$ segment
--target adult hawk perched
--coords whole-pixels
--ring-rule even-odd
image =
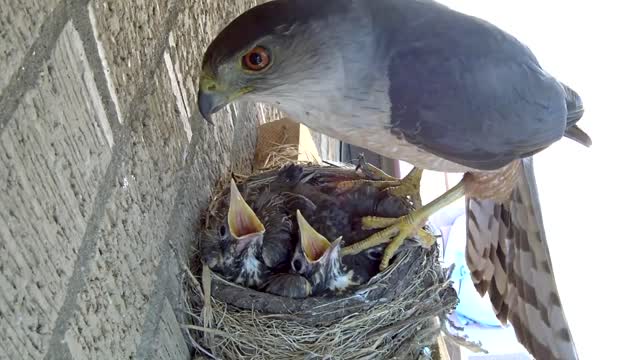
[[[537,360],[578,358],[558,295],[546,242],[530,157],[566,136],[589,146],[590,138],[576,126],[584,111],[578,94],[544,71],[531,51],[512,36],[486,21],[457,12],[433,1],[397,0],[277,0],[254,7],[234,20],[210,44],[204,56],[200,81],[199,108],[205,118],[234,100],[240,98],[273,104],[314,130],[392,158],[403,160],[423,169],[466,173],[461,183],[442,196],[411,214],[394,220],[382,219],[388,227],[368,242],[372,246],[390,234],[396,235],[383,257],[383,267],[407,235],[419,228],[430,214],[462,196],[467,196],[468,222],[467,260],[478,291],[489,294],[498,317],[513,324],[519,340]],[[407,186],[406,190],[416,192],[418,187]]]

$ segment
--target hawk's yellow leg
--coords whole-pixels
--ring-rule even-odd
[[[420,186],[423,170],[417,167],[413,167],[409,174],[404,177],[397,186],[389,187],[385,190],[391,194],[398,197],[405,197],[409,196],[413,201],[415,207],[419,207],[423,205],[422,204],[420,194]]]
[[[336,186],[340,189],[351,189],[352,187],[366,183],[389,192],[391,195],[399,197],[410,197],[416,207],[421,207],[420,188],[420,184],[423,171],[415,166],[403,179],[397,179],[388,175],[381,170],[370,164],[366,164],[367,170],[365,170],[374,176],[385,180],[366,180],[366,179],[342,181]]]
[[[394,219],[369,217],[363,219],[363,226],[372,229],[385,228],[366,239],[352,245],[343,249],[343,255],[352,255],[375,246],[389,242],[389,238],[393,238],[385,250],[380,266],[380,270],[384,270],[390,264],[388,263],[407,237],[416,236],[423,242],[425,246],[431,246],[435,241],[435,236],[423,230],[422,226],[431,215],[446,206],[454,202],[465,195],[464,184],[464,179],[455,186],[428,204],[404,216]]]

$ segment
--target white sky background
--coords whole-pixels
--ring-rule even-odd
[[[637,311],[640,272],[636,264],[640,264],[640,257],[636,256],[640,234],[633,225],[639,223],[636,169],[630,167],[640,165],[638,145],[640,126],[639,104],[640,32],[640,13],[636,2],[624,1],[532,0],[525,1],[489,0],[439,0],[454,9],[488,20],[515,36],[532,49],[545,70],[577,91],[585,103],[586,113],[579,125],[592,137],[594,145],[588,149],[566,139],[535,156],[534,162],[552,260],[563,304],[581,359],[639,359],[640,332]]]

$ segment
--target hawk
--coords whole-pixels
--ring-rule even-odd
[[[477,290],[491,298],[497,318],[512,323],[519,341],[538,360],[570,360],[578,357],[560,300],[545,236],[531,157],[566,136],[588,146],[592,140],[577,125],[584,112],[582,101],[576,92],[544,70],[531,50],[511,35],[487,21],[455,11],[434,1],[398,0],[276,0],[256,6],[237,17],[212,41],[204,55],[199,85],[199,109],[205,119],[229,103],[240,98],[274,105],[314,130],[394,159],[404,160],[421,169],[466,173],[461,182],[432,202],[403,217],[378,219],[371,224],[382,230],[363,243],[370,247],[395,237],[386,248],[381,264],[382,269],[407,236],[412,234],[437,210],[464,196],[467,202],[468,232],[467,260]],[[402,190],[410,194],[420,190],[408,181]],[[366,247],[358,246],[342,250],[356,252]]]

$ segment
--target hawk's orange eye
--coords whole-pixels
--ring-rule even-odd
[[[245,69],[251,71],[259,71],[267,67],[270,63],[270,57],[269,53],[267,49],[261,46],[256,46],[244,55],[242,59],[242,64]]]

